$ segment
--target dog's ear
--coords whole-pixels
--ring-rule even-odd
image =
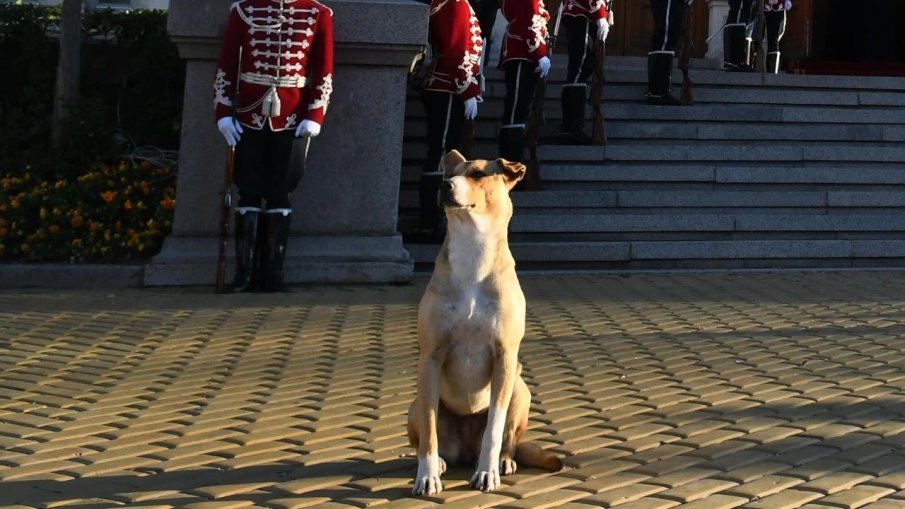
[[[460,164],[466,161],[465,157],[457,150],[453,149],[445,154],[441,160],[441,168],[444,174],[448,175]]]
[[[512,162],[502,158],[498,158],[496,162],[500,167],[504,176],[513,185],[524,178],[526,174],[526,167],[524,164],[517,162]]]

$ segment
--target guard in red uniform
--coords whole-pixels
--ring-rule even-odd
[[[508,22],[501,50],[500,66],[505,74],[506,92],[502,122],[499,134],[500,156],[511,161],[524,162],[526,121],[538,79],[547,77],[551,65],[547,49],[547,26],[550,16],[545,8],[542,0],[501,0],[501,13]]]
[[[791,0],[764,0],[764,10],[767,47],[766,62],[766,66],[767,72],[774,73],[778,73],[780,65],[780,51],[779,44],[785,32],[787,17],[787,11],[792,8],[792,4]]]
[[[679,100],[671,95],[671,78],[676,45],[681,32],[684,12],[686,8],[690,8],[693,0],[651,0],[651,7],[654,23],[654,30],[651,43],[651,48],[648,54],[648,91],[646,95],[646,102],[650,104],[669,105],[679,105]]]
[[[585,112],[587,97],[587,82],[593,78],[595,66],[595,45],[604,43],[610,30],[609,6],[610,2],[606,0],[564,0],[562,22],[567,33],[569,58],[566,81],[563,86],[561,98],[563,121],[562,133],[565,141],[580,144],[589,144],[592,139],[584,132]]]
[[[301,179],[310,139],[320,132],[333,87],[333,33],[332,10],[315,0],[239,0],[232,5],[221,49],[214,87],[214,101],[218,127],[229,145],[236,147],[236,170],[235,177],[239,198],[236,214],[236,244],[237,266],[232,288],[233,292],[285,290],[283,272],[292,208],[289,197]]]
[[[429,21],[429,41],[431,45],[433,65],[422,92],[422,100],[428,119],[428,152],[422,172],[419,189],[420,223],[421,229],[428,232],[437,240],[442,240],[441,214],[437,201],[438,188],[443,177],[440,162],[442,155],[451,150],[460,148],[464,119],[475,119],[481,92],[478,78],[481,73],[483,41],[478,19],[467,0],[432,0]]]

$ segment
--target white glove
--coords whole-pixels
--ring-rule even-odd
[[[464,114],[465,118],[469,120],[475,119],[478,111],[477,100],[475,96],[464,101],[464,105],[465,109]]]
[[[241,126],[233,117],[228,116],[220,119],[217,121],[218,128],[221,133],[230,147],[235,147],[238,142],[240,141],[243,130]]]
[[[792,1],[790,0],[786,0],[784,5],[785,9],[786,10],[790,10],[792,7]]]
[[[598,23],[598,29],[597,36],[600,41],[605,41],[608,35],[610,27],[608,20],[606,18],[598,19],[597,25]]]
[[[551,65],[550,59],[545,56],[538,60],[538,66],[535,72],[538,72],[541,78],[545,78],[548,75]]]
[[[322,126],[318,123],[307,119],[303,120],[297,128],[295,134],[296,137],[316,137],[320,132]]]

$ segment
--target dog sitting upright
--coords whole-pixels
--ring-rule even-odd
[[[500,476],[515,473],[517,463],[552,470],[562,469],[562,460],[535,444],[521,442],[526,430],[531,396],[521,374],[518,352],[525,329],[526,302],[516,275],[514,260],[509,250],[507,231],[513,208],[508,192],[525,176],[525,165],[500,159],[468,161],[456,150],[444,155],[441,165],[445,175],[437,198],[447,217],[447,234],[435,263],[434,272],[419,306],[418,317],[419,357],[417,375],[417,395],[409,410],[408,433],[410,442],[418,451],[418,467],[413,490],[415,495],[439,493],[442,489],[440,477],[448,464],[478,464],[470,485],[487,492],[500,487]]]

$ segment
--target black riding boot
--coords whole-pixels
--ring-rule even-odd
[[[671,88],[673,53],[648,53],[648,91],[646,95],[646,101],[649,104],[660,105],[679,105],[680,101],[671,94]]]
[[[732,72],[753,72],[753,66],[751,62],[751,51],[752,41],[747,38],[747,29],[745,24],[731,24],[725,26],[723,30],[724,48],[724,70]]]
[[[291,213],[272,212],[263,214],[264,222],[263,232],[266,236],[262,245],[263,247],[261,254],[262,263],[261,268],[261,290],[265,292],[283,292],[289,290],[284,283],[283,265],[285,260],[291,221]]]
[[[445,217],[438,204],[438,195],[439,187],[443,177],[439,174],[430,173],[432,174],[422,174],[419,183],[419,229],[423,232],[425,236],[424,240],[429,243],[442,242],[445,235]]]
[[[245,293],[253,290],[256,282],[254,277],[257,254],[256,250],[260,210],[248,210],[238,209],[235,214],[236,267],[234,278],[229,290],[234,293]]]
[[[501,127],[499,131],[499,154],[501,158],[514,162],[525,162],[525,127],[521,125],[518,126],[513,126]]]
[[[563,120],[562,132],[560,138],[563,143],[587,145],[591,143],[591,139],[589,135],[584,132],[586,104],[587,100],[587,85],[583,83],[581,84],[572,84],[563,86],[562,90],[561,101]]]
[[[768,73],[779,74],[780,58],[780,52],[771,52],[766,55],[766,69]]]

